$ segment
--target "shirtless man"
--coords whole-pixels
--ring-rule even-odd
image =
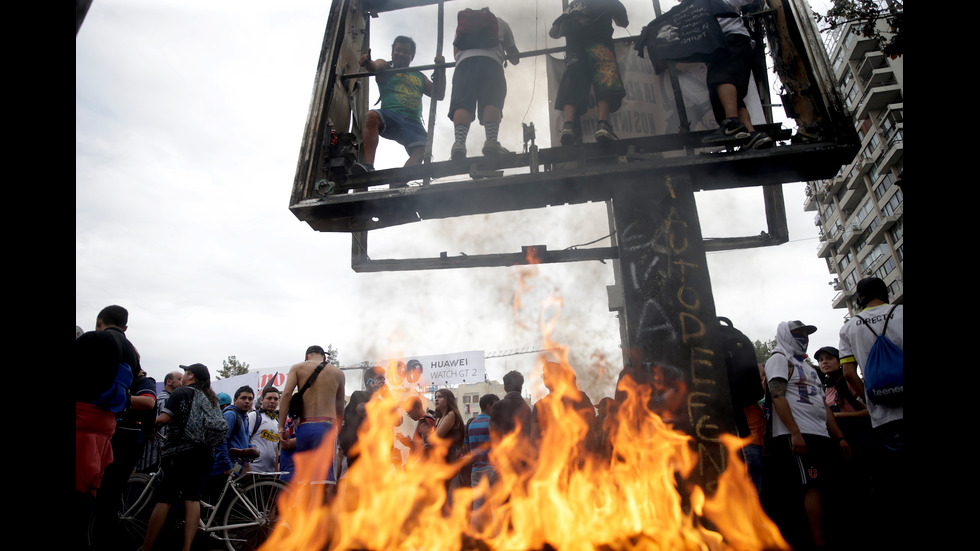
[[[335,428],[339,430],[343,418],[345,378],[342,372],[334,365],[327,363],[311,386],[303,395],[303,410],[299,425],[295,431],[297,456],[305,452],[315,450],[327,434]],[[314,345],[308,348],[305,355],[306,361],[294,365],[289,369],[280,403],[280,412],[288,412],[294,390],[301,390],[320,363],[326,362],[326,355],[322,347]],[[289,414],[280,414],[278,422],[281,441],[290,438],[284,427]],[[333,485],[336,481],[334,470],[330,467],[327,473],[326,482]],[[333,465],[332,458],[327,464]]]

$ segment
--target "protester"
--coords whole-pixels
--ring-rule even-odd
[[[507,86],[502,65],[506,61],[516,65],[520,60],[512,31],[504,20],[495,16],[487,7],[480,10],[465,9],[459,12],[454,50],[456,62],[449,111],[449,117],[454,123],[455,141],[451,149],[452,161],[466,158],[466,139],[475,113],[479,114],[480,124],[484,126],[486,138],[482,151],[485,156],[510,153],[498,142],[498,133]]]
[[[210,385],[210,372],[205,365],[199,363],[181,367],[185,370],[182,380],[182,385],[171,394],[161,413],[155,420],[155,425],[168,425],[168,437],[161,450],[161,476],[153,498],[156,503],[149,520],[142,550],[151,551],[166,521],[170,509],[178,500],[184,503],[184,538],[183,551],[189,551],[197,531],[200,518],[200,503],[213,459],[213,447],[192,438],[186,427],[194,421],[192,405],[198,392],[204,395],[197,400],[213,408],[218,408],[218,400]]]
[[[771,396],[772,411],[772,438],[764,475],[763,490],[768,512],[791,545],[797,548],[813,546],[821,547],[828,543],[825,538],[823,522],[823,489],[828,483],[829,467],[838,454],[845,458],[850,456],[850,448],[823,399],[823,389],[817,371],[805,360],[809,337],[817,328],[797,320],[778,324],[776,339],[777,344],[765,365],[765,374]]]
[[[617,0],[573,0],[554,23],[549,33],[552,38],[566,37],[566,69],[561,81],[555,102],[555,109],[563,111],[565,121],[560,133],[560,141],[563,146],[581,143],[580,126],[577,119],[589,110],[589,90],[593,88],[596,100],[598,123],[594,135],[596,142],[608,142],[619,140],[610,123],[610,114],[618,110],[626,94],[619,70],[612,38],[612,23],[625,28],[629,23],[626,8]]]
[[[345,378],[339,368],[327,362],[326,353],[321,346],[314,345],[307,349],[304,362],[293,365],[288,372],[280,404],[281,409],[288,412],[293,398],[293,390],[299,389],[298,395],[302,394],[302,407],[300,423],[294,430],[297,441],[296,455],[315,451],[326,437],[335,445],[334,438],[342,423],[345,397]],[[312,483],[323,483],[336,487],[336,472],[333,461],[334,454],[332,449],[329,457],[318,471],[313,475]],[[287,416],[279,415],[279,430],[281,440],[285,435],[285,425]]]
[[[471,521],[474,531],[479,533],[493,520],[493,505],[488,498],[490,490],[496,482],[497,474],[489,458],[489,453],[491,448],[490,427],[490,412],[499,399],[495,394],[486,394],[481,396],[479,401],[481,413],[470,421],[467,426],[466,442],[471,458],[471,485],[474,491],[473,510]],[[486,491],[479,493],[478,487],[484,479],[488,487]]]
[[[248,413],[249,437],[250,445],[259,451],[259,456],[250,465],[250,470],[258,472],[274,472],[278,470],[279,458],[279,445],[278,418],[277,413],[280,397],[280,391],[274,387],[268,386],[263,389],[259,409]]]
[[[404,146],[409,156],[404,166],[418,165],[422,162],[427,140],[427,133],[421,122],[422,106],[422,95],[435,96],[438,101],[444,99],[446,82],[444,65],[436,69],[431,80],[419,71],[391,71],[409,66],[416,53],[416,45],[413,39],[406,36],[397,36],[392,44],[391,61],[381,59],[371,60],[367,54],[360,58],[359,64],[375,76],[380,90],[381,109],[368,111],[362,130],[363,162],[354,164],[353,173],[362,174],[373,171],[379,136],[396,141]],[[435,63],[440,64],[446,62],[442,55],[435,57]]]
[[[771,148],[774,144],[773,140],[763,132],[755,130],[744,101],[748,91],[754,62],[754,42],[737,9],[741,6],[756,2],[756,0],[719,0],[711,4],[717,9],[715,15],[725,37],[727,48],[720,51],[707,65],[707,82],[711,104],[719,129],[702,137],[702,145],[743,145],[748,148],[756,149]]]
[[[888,304],[888,288],[880,278],[871,277],[860,280],[856,287],[856,301],[862,311],[852,316],[840,331],[840,359],[845,378],[859,394],[864,396],[873,428],[870,442],[871,484],[871,499],[864,505],[860,523],[866,528],[865,536],[877,544],[894,547],[904,543],[899,531],[892,530],[890,526],[902,526],[910,508],[907,489],[903,481],[910,470],[904,446],[904,400],[898,399],[904,386],[898,386],[885,398],[868,391],[865,384],[870,372],[895,375],[903,383],[902,357],[903,353],[904,315],[902,304]],[[873,348],[878,352],[873,366],[871,361]],[[862,370],[865,380],[858,376],[858,366]]]

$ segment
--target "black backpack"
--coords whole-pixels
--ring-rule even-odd
[[[732,398],[734,408],[740,409],[757,402],[764,397],[764,390],[753,343],[744,333],[734,327],[731,321],[727,318],[719,316],[720,328],[719,328]]]

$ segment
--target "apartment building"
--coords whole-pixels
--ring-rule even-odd
[[[901,190],[903,170],[903,58],[890,59],[881,52],[878,41],[852,32],[850,24],[828,40],[828,49],[834,74],[861,140],[860,152],[831,179],[808,182],[804,211],[816,211],[815,224],[821,228],[817,256],[825,259],[837,294],[832,301],[834,308],[846,308],[851,315],[857,311],[854,299],[857,282],[864,277],[877,276],[889,286],[890,303],[903,303],[903,195]]]

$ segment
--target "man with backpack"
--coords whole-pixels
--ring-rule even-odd
[[[249,439],[249,424],[247,415],[251,408],[254,397],[254,393],[251,387],[246,385],[236,390],[233,403],[223,409],[223,414],[228,426],[228,431],[226,441],[218,445],[215,451],[215,460],[212,470],[213,482],[216,487],[223,487],[225,480],[224,475],[229,474],[239,460],[253,459],[259,457],[259,450],[251,446]]]
[[[764,368],[769,394],[766,401],[771,403],[771,439],[767,446],[768,459],[765,466],[763,490],[766,509],[790,544],[797,548],[820,547],[826,544],[823,525],[822,487],[826,485],[826,476],[835,453],[849,458],[850,448],[825,402],[822,382],[816,369],[805,360],[809,337],[818,328],[796,320],[780,323],[777,328],[776,345]]]
[[[512,31],[507,23],[490,12],[487,7],[479,10],[465,9],[458,13],[458,25],[453,45],[456,62],[449,112],[449,117],[454,123],[455,141],[451,149],[451,160],[460,160],[466,158],[466,140],[475,112],[485,129],[486,139],[482,151],[485,156],[511,153],[498,142],[498,135],[503,105],[507,89],[502,65],[507,61],[516,65],[520,60]]]
[[[251,471],[264,472],[274,472],[278,470],[279,440],[277,411],[280,398],[280,391],[271,385],[263,389],[258,410],[253,411],[248,414],[250,444],[259,451],[259,457],[250,464]]]
[[[904,447],[904,402],[902,398],[903,384],[903,306],[888,304],[888,288],[880,278],[872,277],[860,280],[856,287],[856,301],[862,311],[854,316],[841,328],[839,347],[841,365],[846,379],[865,400],[871,420],[872,428],[870,453],[872,506],[868,509],[874,521],[897,523],[907,509],[903,482],[908,473]],[[857,369],[860,365],[864,379],[858,376]]]
[[[279,431],[281,440],[290,438],[285,428],[288,415],[299,415],[299,423],[295,430],[296,443],[295,458],[298,468],[301,455],[316,450],[325,438],[333,440],[343,421],[345,394],[345,377],[339,368],[327,362],[326,352],[318,345],[308,347],[305,355],[306,361],[293,365],[288,372],[280,402],[280,411],[288,413],[279,415]],[[324,458],[309,482],[336,485],[336,472],[334,468],[334,445],[328,458]]]
[[[139,353],[125,335],[128,325],[128,311],[121,306],[112,305],[103,308],[97,316],[96,331],[113,337],[119,350],[118,367],[129,365],[132,375],[132,381],[128,389],[128,406],[116,416],[116,427],[111,439],[112,461],[105,469],[96,501],[96,522],[94,530],[94,538],[99,548],[112,548],[119,527],[118,514],[121,504],[121,498],[124,487],[139,459],[145,442],[150,438],[155,417],[156,393],[156,381],[141,370]]]
[[[172,505],[178,501],[183,501],[185,511],[184,538],[183,551],[189,551],[198,527],[200,516],[200,500],[203,494],[213,460],[214,446],[225,438],[227,429],[218,407],[218,400],[210,385],[210,372],[205,365],[197,363],[187,366],[179,366],[185,370],[182,380],[182,385],[171,394],[155,422],[155,426],[168,425],[168,436],[161,450],[161,477],[152,499],[157,502],[150,516],[143,547],[143,551],[150,551],[165,522]]]

